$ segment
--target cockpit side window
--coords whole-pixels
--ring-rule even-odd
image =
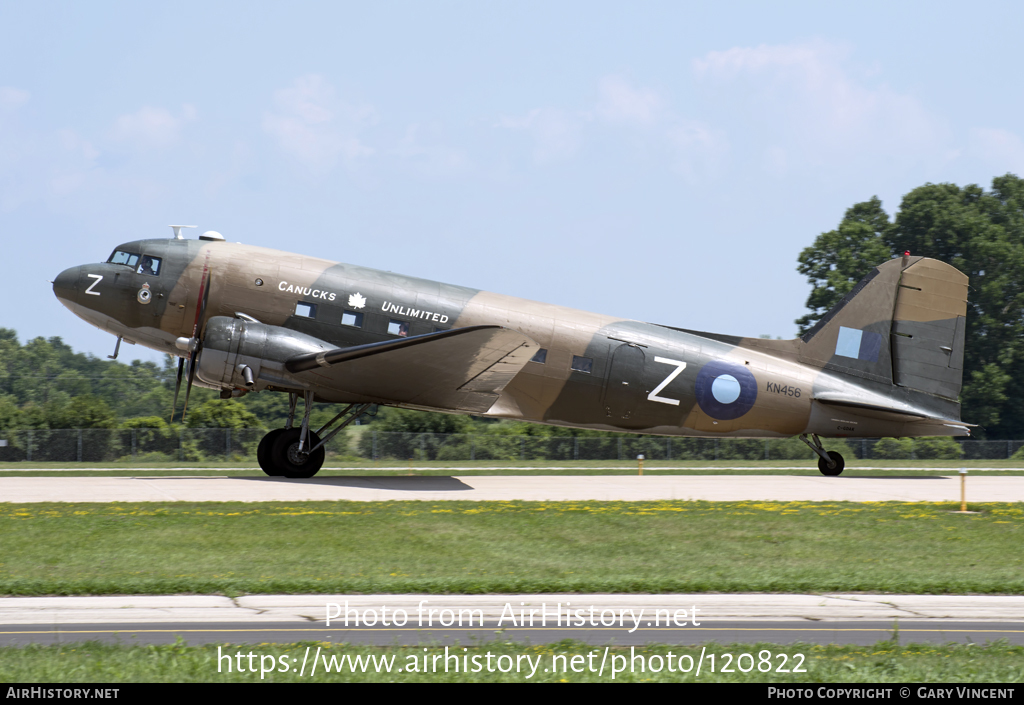
[[[139,260],[139,254],[116,250],[111,256],[108,261],[109,263],[126,265],[130,267],[135,268]]]
[[[137,274],[155,275],[159,275],[159,272],[161,264],[161,258],[154,257],[147,255],[143,255],[137,269]]]

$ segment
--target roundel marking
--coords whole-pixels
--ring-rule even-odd
[[[724,404],[731,404],[739,398],[741,392],[741,388],[737,379],[731,375],[727,374],[723,374],[714,379],[711,388],[712,395],[717,402]]]
[[[730,420],[738,418],[748,412],[755,403],[757,395],[757,383],[752,373],[744,366],[734,363],[719,360],[708,363],[699,372],[695,381],[695,391],[698,405],[708,416],[718,420]]]

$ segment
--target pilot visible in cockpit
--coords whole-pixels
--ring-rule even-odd
[[[142,256],[137,272],[138,274],[157,275],[160,260],[149,256]]]

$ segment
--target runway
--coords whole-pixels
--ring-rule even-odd
[[[1024,596],[717,594],[671,595],[252,595],[233,599],[220,596],[151,596],[0,598],[0,644],[11,645],[98,640],[125,643],[173,643],[179,636],[189,643],[285,643],[313,641],[408,645],[465,645],[496,639],[538,644],[573,639],[596,645],[738,643],[823,643],[872,644],[898,635],[900,642],[979,643],[1001,639],[1024,645]],[[319,500],[385,501],[390,500],[562,501],[585,500],[832,501],[959,501],[959,476],[906,477],[722,476],[341,476],[294,480],[264,477],[183,476],[149,477],[0,477],[0,499],[6,502],[290,501]],[[1024,502],[1024,476],[968,477],[967,495],[970,502]],[[325,623],[329,603],[341,619]],[[355,610],[358,616],[344,624],[345,610]],[[384,625],[386,606],[393,619]],[[394,619],[396,610],[404,611],[404,619]]]
[[[618,476],[336,476],[305,479],[272,478],[263,475],[243,476],[27,477],[0,477],[0,501],[17,503],[28,502],[307,501],[471,500],[476,501],[646,501],[671,500],[740,501],[852,501],[959,502],[961,478],[953,474],[917,477],[897,476],[857,477],[730,475]],[[967,500],[973,502],[1024,502],[1024,476],[976,476],[967,478]]]
[[[983,643],[1000,639],[1024,645],[1024,596],[998,596],[693,594],[689,595],[439,595],[275,595],[232,598],[213,596],[134,596],[43,598],[0,598],[0,641],[3,645],[48,644],[93,640],[134,644],[173,643],[179,636],[189,643],[285,643],[319,641],[388,645],[467,645],[496,639],[535,644],[572,639],[595,645],[774,643],[872,644],[895,637],[902,643]]]

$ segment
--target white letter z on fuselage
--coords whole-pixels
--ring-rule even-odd
[[[658,396],[658,394],[670,384],[686,367],[686,363],[679,361],[655,356],[654,360],[657,362],[676,366],[676,369],[648,395],[648,400],[673,405],[679,405],[679,400]]]
[[[91,290],[103,279],[103,275],[87,274],[87,276],[95,279],[95,281],[85,290],[85,294],[101,296],[101,292]]]

